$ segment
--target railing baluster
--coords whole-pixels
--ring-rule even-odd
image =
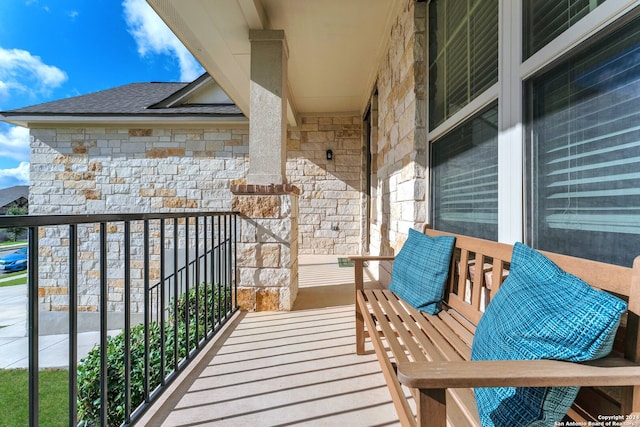
[[[28,258],[29,262],[28,277],[29,299],[28,298],[29,317],[29,374],[29,422],[31,427],[35,427],[39,425],[39,357],[38,351],[39,343],[39,316],[38,271],[38,248],[39,244],[38,237],[39,227],[29,227],[28,238]]]
[[[108,288],[107,273],[107,223],[103,221],[100,224],[100,314],[100,377],[101,381],[100,388],[100,422],[102,426],[108,425],[107,421],[108,417],[108,386],[107,345],[107,330],[108,326],[107,305]]]
[[[165,272],[166,265],[164,245],[165,237],[165,220],[163,217],[160,221],[160,242],[159,246],[160,250],[160,276],[161,280],[160,285],[160,343],[161,358],[160,360],[161,382],[163,386],[166,384],[165,361],[166,356],[165,315],[166,285]]]
[[[185,359],[189,359],[190,347],[190,331],[189,318],[190,314],[189,287],[189,264],[190,266],[189,257],[189,217],[186,217],[184,226],[185,232],[185,257],[185,270],[184,268],[185,276],[185,311],[184,315],[185,327]]]
[[[149,226],[148,221],[145,221],[143,228],[143,248],[144,260],[143,264],[144,290],[144,338],[145,344],[144,367],[145,372],[144,379],[144,398],[145,402],[150,402],[150,385],[149,381],[150,371],[150,362],[149,357],[151,350],[149,340],[149,329],[150,325],[149,318],[150,307],[149,302],[149,294],[146,290],[148,286],[150,274],[149,261],[150,254],[149,239]]]
[[[208,295],[209,287],[207,283],[208,260],[207,257],[207,230],[208,216],[203,216],[203,264],[204,300],[203,305],[204,311],[203,315],[205,335],[205,340],[209,335],[208,308],[207,300],[208,302]]]
[[[69,415],[69,427],[76,427],[78,423],[77,420],[77,369],[78,361],[77,350],[78,336],[77,307],[78,303],[77,298],[77,253],[78,249],[77,238],[77,225],[72,223],[69,227],[69,247],[68,251],[69,259],[69,280],[68,285],[69,307],[69,385],[68,395]]]
[[[124,361],[125,399],[125,423],[128,424],[131,422],[131,332],[131,271],[130,273],[131,265],[130,259],[131,257],[131,225],[129,221],[125,221],[124,226],[124,259],[125,263],[124,268],[124,329],[125,339],[124,344],[125,348]]]
[[[228,245],[227,272],[227,290],[228,288],[227,297],[227,305],[228,317],[230,317],[232,312],[231,308],[232,308],[232,271],[233,249],[233,245],[232,238],[233,235],[232,230],[232,219],[230,215],[226,215],[228,219],[229,223]]]
[[[222,253],[223,245],[221,229],[221,217],[218,217],[218,223],[217,232],[218,240],[217,249],[218,247],[217,256],[217,275],[216,279],[217,281],[217,285],[218,313],[217,319],[218,325],[221,324],[222,318],[222,297],[221,293],[222,271]]]
[[[210,256],[211,258],[210,281],[211,283],[211,292],[213,293],[211,301],[211,315],[212,329],[215,330],[216,324],[216,307],[215,309],[216,294],[215,271],[216,271],[215,258],[216,247],[215,240],[215,221],[216,217],[213,215],[211,226],[211,240],[212,248]]]
[[[234,229],[233,233],[234,237],[234,263],[232,275],[234,279],[233,289],[234,289],[234,304],[236,307],[238,303],[237,286],[237,279],[238,281],[237,272],[238,272],[237,263],[237,215],[233,214]]]
[[[196,291],[195,302],[195,347],[199,348],[200,339],[199,332],[200,303],[200,259],[199,246],[200,242],[199,229],[199,218],[195,216],[195,272],[195,287]]]
[[[179,295],[178,288],[178,264],[179,260],[178,253],[179,233],[178,226],[178,220],[176,217],[174,220],[174,284],[173,307],[174,313],[173,317],[174,329],[174,363],[173,370],[178,371],[179,353],[179,338],[178,329],[179,325],[178,318],[178,299]]]
[[[224,273],[224,299],[225,315],[225,319],[228,318],[229,313],[228,298],[229,282],[230,284],[229,269],[230,264],[229,262],[230,252],[230,248],[227,247],[228,241],[228,219],[230,224],[230,218],[226,215],[224,215],[224,237],[225,253],[225,257],[224,266],[225,264]]]

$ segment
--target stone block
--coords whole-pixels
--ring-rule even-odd
[[[238,211],[241,215],[253,218],[273,218],[279,216],[279,198],[276,196],[234,195],[232,202],[232,211]]]
[[[335,140],[335,131],[319,131],[317,132],[307,132],[307,141],[310,143],[323,143]]]
[[[324,191],[328,190],[335,191],[344,191],[348,189],[346,183],[340,180],[335,179],[333,180],[319,181],[316,185],[316,189]]]
[[[289,285],[291,277],[291,271],[287,268],[261,268],[257,270],[257,278],[256,285],[259,287],[286,287]]]
[[[274,219],[272,220],[264,220],[259,222],[256,228],[257,232],[257,241],[261,243],[287,243],[291,240],[292,232],[297,234],[297,231],[293,230],[289,219]]]
[[[255,311],[275,311],[280,310],[280,289],[260,289],[256,291],[256,298]]]
[[[177,164],[159,164],[157,168],[157,173],[163,175],[176,175],[178,172],[178,168]]]
[[[296,298],[298,294],[298,290],[297,279],[294,286],[293,284],[290,288],[284,288],[280,289],[280,300],[279,302],[280,306],[280,310],[288,311],[292,310]]]
[[[254,252],[257,262],[257,267],[276,268],[281,267],[281,245],[275,244],[261,244],[256,247]]]
[[[152,136],[153,132],[152,129],[147,129],[137,128],[135,129],[129,129],[128,133],[130,137],[147,137]]]
[[[251,287],[237,287],[237,303],[241,310],[250,311],[256,311],[256,289]]]
[[[317,177],[321,176],[325,176],[327,175],[327,171],[321,167],[317,165],[313,164],[305,164],[303,171],[305,176],[313,176]]]

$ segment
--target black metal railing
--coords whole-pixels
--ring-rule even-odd
[[[236,278],[237,264],[237,215],[229,212],[190,212],[186,213],[44,216],[0,216],[0,228],[25,227],[29,229],[28,280],[29,391],[29,417],[31,426],[39,425],[39,341],[40,289],[45,292],[51,281],[58,287],[67,286],[68,300],[69,372],[69,426],[129,424],[139,418],[203,347],[237,310]],[[94,409],[79,408],[82,398],[79,394],[78,381],[88,368],[78,369],[78,312],[96,310],[99,317],[100,340],[82,364],[94,358],[99,371],[99,384],[95,384]],[[123,341],[122,372],[112,372],[115,354],[108,354],[114,318],[123,324],[119,337]],[[86,295],[92,283],[98,290],[98,305],[92,308],[79,298]],[[125,377],[116,379],[119,393],[112,393],[113,375]],[[49,272],[66,271],[63,280]],[[41,286],[40,280],[50,282]],[[118,414],[111,411],[117,406]]]

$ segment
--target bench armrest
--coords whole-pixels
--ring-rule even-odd
[[[607,358],[586,364],[550,360],[500,361],[462,361],[440,362],[411,362],[398,364],[398,378],[401,383],[409,387],[421,389],[471,388],[478,387],[537,387],[560,386],[621,386],[640,385],[640,367],[622,358]]]
[[[359,255],[357,256],[351,256],[347,259],[354,262],[354,287],[356,295],[364,289],[364,277],[365,261],[393,261],[394,257],[390,256]],[[355,299],[355,322],[356,344],[356,354],[361,355],[365,353],[364,346],[365,337],[364,328],[364,320],[361,309],[356,296]]]
[[[348,259],[354,262],[354,271],[355,287],[356,291],[363,289],[364,285],[364,276],[363,278],[364,263],[367,261],[393,261],[394,256],[386,256],[364,255],[359,255],[357,256],[349,256]],[[356,312],[358,309],[357,304],[356,306]]]

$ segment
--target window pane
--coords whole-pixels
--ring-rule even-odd
[[[498,168],[497,163],[497,105],[463,124],[432,144],[433,198],[433,228],[497,241],[497,210],[498,206],[497,187]]]
[[[529,187],[531,192],[528,223],[530,243],[538,248],[630,266],[634,257],[640,254],[640,18],[636,19],[572,58],[530,82],[533,109],[531,126]]]
[[[524,5],[524,23],[525,27],[524,38],[524,53],[525,59],[529,57],[546,45],[552,40],[604,2],[606,0],[564,0],[560,1],[538,0],[525,0]]]
[[[433,129],[495,83],[498,76],[498,0],[466,0],[446,1],[440,0],[430,2],[429,33],[430,127]]]

